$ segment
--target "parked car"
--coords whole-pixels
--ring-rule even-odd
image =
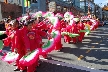
[[[104,25],[108,25],[108,21],[104,21]]]
[[[104,22],[102,21],[100,21],[99,24],[99,26],[104,26]]]

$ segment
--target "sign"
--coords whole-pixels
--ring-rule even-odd
[[[56,2],[53,1],[49,3],[49,11],[53,12],[56,11]]]
[[[24,0],[24,7],[30,7],[30,0]]]

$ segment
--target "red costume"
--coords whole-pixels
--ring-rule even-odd
[[[24,28],[20,29],[19,32],[19,39],[18,37],[19,47],[18,45],[17,51],[19,55],[18,60],[17,58],[16,63],[18,67],[18,69],[24,70],[26,67],[19,63],[19,61],[25,54],[26,56],[26,50],[27,52],[26,46],[25,48],[23,37],[24,39],[24,33],[23,33],[26,28],[25,26]]]
[[[85,25],[83,23],[79,23],[77,24],[77,28],[79,32],[80,37],[79,35],[78,40],[80,42],[82,42],[83,37],[84,39],[85,32],[80,32],[81,30],[85,30]]]
[[[23,71],[24,67],[23,66],[19,64],[19,60],[26,54],[25,50],[26,52],[24,45],[23,46],[24,43],[22,39],[23,37],[21,32],[23,31],[21,31],[17,28],[13,30],[9,36],[5,39],[4,40],[4,45],[7,46],[11,44],[12,51],[13,53],[15,49],[19,55],[17,61],[16,59],[16,64],[18,67],[18,69],[22,69]],[[21,36],[22,36],[22,37],[21,38]]]
[[[11,43],[11,47],[13,53],[14,51],[14,49],[17,48],[18,43],[17,40],[19,32],[18,31],[20,30],[16,29],[12,31],[11,32],[8,36],[8,37],[3,40],[4,42],[4,46],[9,46]]]
[[[55,50],[60,50],[62,48],[61,37],[60,38],[57,42],[56,40]],[[54,25],[53,29],[56,30],[60,31],[61,34],[61,24],[59,20],[58,23],[55,25]],[[60,36],[61,36],[61,35],[60,34]]]
[[[70,35],[64,35],[64,42],[69,43],[71,40],[72,39],[68,36]],[[70,32],[71,26],[72,25],[67,25],[66,28],[63,29],[64,32]]]
[[[61,32],[70,32],[70,30],[71,26],[67,24],[68,23],[62,20],[61,22],[60,20],[61,25],[61,29],[62,27]],[[65,42],[69,43],[71,39],[68,35],[64,35],[64,42]]]
[[[46,23],[43,21],[39,22],[41,23],[36,24],[36,29],[41,30],[47,30],[48,29]]]
[[[77,26],[74,22],[71,26],[71,33],[73,33],[77,34],[78,32]],[[77,43],[77,37],[72,37],[74,38],[71,38],[73,42],[73,43]]]
[[[41,36],[46,36],[46,32],[41,31],[39,30],[33,29],[32,31],[26,30],[24,32],[24,44],[26,48],[26,49],[30,49],[30,51],[32,51],[36,49],[37,48],[41,48],[42,46],[41,47],[42,40]],[[27,68],[27,72],[34,72],[35,71],[35,67],[38,65],[38,61],[36,62],[34,62],[36,63],[32,65]]]
[[[76,24],[74,22],[70,25],[69,26],[68,24],[64,30],[65,32],[74,33],[78,33]],[[72,39],[73,43],[76,43],[77,42],[76,37],[72,38],[69,37],[69,35],[64,35],[64,38],[65,42],[69,43]]]

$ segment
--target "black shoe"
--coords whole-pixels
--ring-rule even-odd
[[[15,71],[19,71],[21,70],[17,68],[15,69],[13,70]]]

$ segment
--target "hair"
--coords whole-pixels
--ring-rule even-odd
[[[28,25],[33,23],[34,21],[34,19],[33,19],[26,21],[26,26],[28,26]]]
[[[6,18],[5,23],[9,23],[11,20],[12,19],[7,19]]]
[[[77,21],[76,24],[77,24],[81,21]]]
[[[36,19],[31,19],[29,20],[33,23],[35,20]]]
[[[42,20],[43,21],[44,18],[42,17],[38,17],[39,19],[39,24]]]
[[[14,24],[17,23],[19,26],[19,21],[16,19],[12,20],[13,25]]]

